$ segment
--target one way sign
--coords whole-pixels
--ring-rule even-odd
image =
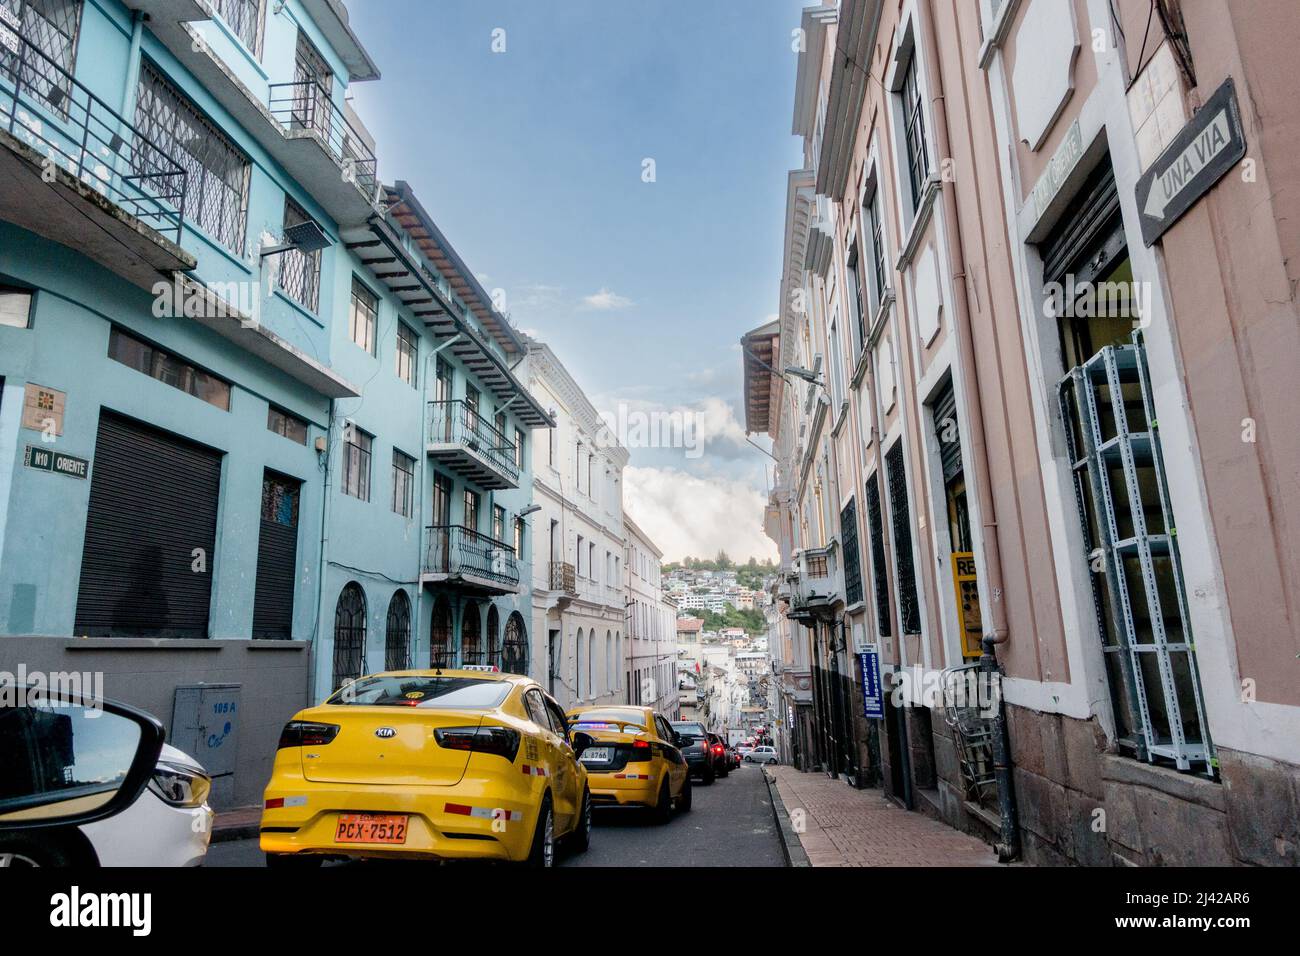
[[[1150,246],[1232,167],[1244,156],[1246,148],[1233,81],[1229,77],[1174,139],[1137,183],[1136,195],[1145,245]]]

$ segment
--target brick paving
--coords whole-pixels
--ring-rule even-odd
[[[978,839],[916,812],[905,811],[885,799],[880,790],[857,790],[822,773],[803,773],[786,766],[764,768],[774,780],[783,804],[798,829],[797,810],[803,810],[804,827],[799,838],[812,866],[998,866],[993,848]]]

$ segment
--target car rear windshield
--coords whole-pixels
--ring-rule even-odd
[[[642,733],[645,729],[643,722],[645,718],[642,712],[630,709],[606,708],[567,714],[571,729],[619,729],[627,733]]]
[[[490,709],[499,706],[509,694],[512,684],[507,681],[478,679],[461,677],[413,676],[376,676],[361,679],[341,689],[326,702],[332,705],[397,706],[465,709]]]
[[[702,738],[706,736],[706,732],[701,724],[695,723],[675,722],[671,725],[675,731],[682,735],[697,738]]]

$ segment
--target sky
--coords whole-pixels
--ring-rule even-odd
[[[550,344],[599,411],[628,425],[630,463],[624,474],[624,508],[671,560],[726,551],[734,559],[775,557],[776,549],[760,528],[772,460],[745,440],[739,336],[775,317],[781,265],[786,173],[802,159],[791,126],[796,57],[791,42],[803,3],[784,0],[348,0],[353,28],[381,68],[382,80],[354,85],[355,106],[376,139],[384,181],[406,180],[488,291],[504,291],[506,310],[517,327]],[[636,428],[653,414],[675,413],[679,427]]]

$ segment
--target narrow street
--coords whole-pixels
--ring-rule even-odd
[[[691,812],[675,815],[667,825],[657,826],[639,811],[614,809],[596,810],[591,848],[584,854],[560,853],[558,866],[659,866],[666,867],[689,866],[781,867],[785,863],[763,772],[759,767],[744,766],[710,786],[695,786]],[[264,860],[256,838],[212,844],[205,861],[207,867],[264,867]],[[353,866],[361,864],[337,863],[326,866]]]

